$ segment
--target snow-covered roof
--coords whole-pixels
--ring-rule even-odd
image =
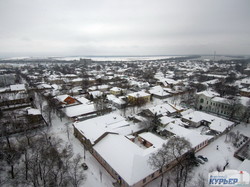
[[[142,129],[138,124],[129,124],[122,116],[115,114],[111,113],[106,115],[101,116],[87,120],[80,122],[75,123],[74,125],[79,131],[83,133],[84,136],[88,139],[94,144],[97,139],[106,132],[110,132],[117,133],[124,135],[128,135],[138,131]]]
[[[197,95],[201,95],[202,94],[206,96],[206,97],[210,97],[211,98],[217,96],[219,96],[219,94],[215,92],[208,90],[200,92],[198,92]]]
[[[202,82],[202,84],[209,85],[218,83],[220,81],[217,79],[212,79],[214,80],[210,80],[208,81]]]
[[[174,121],[176,119],[166,116],[162,116],[164,117],[159,118],[160,122],[164,125],[168,124],[169,123]]]
[[[152,107],[148,108],[148,109],[152,114],[161,115],[167,115],[167,113],[172,113],[176,112],[176,109],[175,109],[170,105],[166,103],[166,104],[159,105]]]
[[[248,97],[240,96],[235,98],[240,104],[244,106],[248,106],[249,101],[250,103],[250,98]],[[211,101],[213,101],[226,104],[232,104],[231,99],[229,99],[221,97],[215,97],[211,99],[213,100]]]
[[[249,97],[245,97],[241,96],[240,98],[239,96],[239,100],[241,104],[245,106],[249,106],[250,102],[250,98]]]
[[[26,90],[25,85],[26,84],[18,84],[14,85],[10,85],[11,92],[12,91],[17,91]]]
[[[152,87],[149,91],[150,94],[158,95],[159,96],[163,96],[161,97],[166,96],[171,95],[165,91],[164,90],[161,86],[154,86],[156,87]]]
[[[48,89],[52,88],[52,86],[48,84],[44,83],[37,85],[37,88],[40,89]]]
[[[76,78],[70,81],[73,82],[80,82],[84,80],[81,78]]]
[[[123,89],[116,87],[114,87],[109,90],[111,91],[118,92],[122,90]]]
[[[80,96],[82,97],[76,97],[76,98],[80,103],[85,104],[90,104],[90,100],[86,99],[87,98]]]
[[[0,88],[0,93],[3,92],[7,91],[9,89],[7,88]]]
[[[158,81],[164,84],[164,86],[170,85],[168,84],[173,84],[174,85],[179,83],[179,81],[175,81],[174,79],[164,78],[162,79],[161,79]]]
[[[183,127],[178,124],[172,123],[171,123],[166,126],[167,127],[162,128],[180,137],[183,137],[188,140],[193,148],[205,141],[211,138],[212,138],[212,136],[204,135],[202,135],[198,132],[197,131],[188,129]]]
[[[64,108],[64,110],[65,114],[69,117],[75,117],[91,113],[95,112],[96,110],[94,106],[94,104],[87,105],[85,104],[79,104],[81,105],[76,105]]]
[[[164,142],[166,141],[161,138],[150,132],[145,132],[138,135],[139,136],[145,140],[151,143],[156,148],[161,148],[163,143],[166,143]]]
[[[103,95],[103,92],[102,92],[98,90],[96,91],[92,91],[88,93],[93,96],[94,99]]]
[[[60,95],[55,97],[58,101],[63,102],[64,102],[66,98],[70,97],[70,96],[66,94],[64,95]]]
[[[182,118],[193,122],[198,123],[204,120],[205,121],[209,122],[210,124],[209,126],[210,128],[219,132],[223,132],[226,128],[234,124],[234,122],[229,121],[219,117],[199,111],[193,111],[183,116]]]
[[[240,80],[238,80],[234,83],[237,85],[243,84],[250,85],[250,77],[245,78]]]
[[[132,185],[141,180],[155,171],[149,166],[148,161],[150,154],[144,155],[144,150],[131,141],[127,138],[121,135],[109,134],[94,146],[94,148],[111,167],[130,185]]]
[[[120,98],[118,98],[115,96],[111,94],[107,95],[106,97],[108,100],[113,102],[114,103],[120,104],[121,105],[127,103],[125,101]]]
[[[109,94],[106,96],[107,100],[112,101],[118,98],[116,96],[112,94]]]
[[[151,95],[143,91],[139,91],[141,92],[136,92],[128,94],[128,96],[134,97],[137,98],[150,96]]]
[[[221,97],[215,97],[211,99],[212,101],[217,102],[224,103],[228,103],[226,104],[230,103],[229,99],[228,99]]]
[[[39,109],[31,108],[27,110],[29,116],[30,115],[41,115],[41,113]]]
[[[243,92],[248,92],[249,93],[250,92],[250,88],[243,88],[239,90]]]

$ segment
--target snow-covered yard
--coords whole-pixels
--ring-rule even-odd
[[[79,153],[83,159],[83,162],[87,163],[88,169],[84,171],[84,174],[86,174],[86,181],[83,182],[82,186],[91,187],[108,187],[113,186],[112,183],[115,182],[113,178],[110,175],[88,151],[86,151],[85,156],[85,161],[84,158],[84,147],[80,142],[79,140],[74,137],[73,133],[73,129],[72,122],[63,117],[62,121],[54,115],[52,126],[47,133],[51,136],[55,136],[63,140],[64,143],[68,143],[72,146],[75,157]]]
[[[196,156],[201,155],[208,158],[208,162],[205,162],[205,164],[201,164],[193,169],[193,175],[192,180],[188,183],[188,187],[192,187],[196,185],[195,184],[198,178],[198,175],[202,175],[205,179],[205,181],[207,181],[209,172],[216,171],[218,165],[221,169],[225,166],[227,162],[229,163],[226,169],[232,169],[237,170],[242,162],[238,159],[233,156],[235,151],[238,149],[236,148],[235,148],[231,142],[227,141],[224,140],[226,140],[226,135],[223,135],[198,152],[197,151]],[[232,129],[233,133],[238,131],[246,136],[250,137],[250,124],[246,125],[242,123]],[[147,185],[147,187],[151,187],[160,186],[160,178],[158,178]],[[227,138],[228,141],[230,139],[228,138]],[[218,145],[218,149],[217,151],[217,147]],[[206,182],[207,186],[210,186],[207,184]]]

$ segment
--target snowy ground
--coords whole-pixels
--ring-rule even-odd
[[[223,167],[228,160],[229,164],[228,169],[237,169],[242,162],[234,157],[232,156],[236,150],[230,142],[225,141],[227,135],[223,135],[210,144],[206,147],[197,153],[196,155],[202,155],[208,158],[208,162],[195,168],[194,169],[194,176],[187,187],[193,187],[198,175],[202,174],[205,178],[207,181],[208,173],[215,170],[217,165]],[[84,162],[86,162],[89,168],[84,172],[87,177],[86,181],[84,182],[82,186],[92,187],[107,187],[114,186],[111,184],[115,181],[100,164],[96,160],[87,150],[86,152],[86,157]],[[48,133],[52,136],[55,136],[62,139],[66,143],[70,143],[73,148],[74,155],[80,154],[84,158],[84,148],[82,144],[74,137],[73,132],[72,122],[65,118],[61,121],[58,117],[54,116],[53,121]],[[236,132],[239,131],[245,135],[250,137],[250,125],[246,126],[242,124],[235,127],[232,131]],[[154,106],[158,104],[162,104],[161,100],[154,99],[154,101],[140,108],[134,110],[138,112],[144,108],[148,108]],[[153,187],[160,186],[160,177],[147,185],[147,187]],[[126,111],[126,116],[133,114],[134,109],[130,108]],[[122,115],[124,114],[122,110],[117,110],[113,112]],[[169,103],[172,103],[170,98]],[[219,149],[216,148],[218,144]]]
[[[88,169],[83,173],[85,173],[87,177],[85,182],[84,182],[82,186],[91,187],[107,187],[114,186],[111,184],[115,181],[114,180],[106,171],[87,150],[86,152],[86,156],[85,160],[83,159],[84,162],[88,165]],[[54,116],[53,118],[52,127],[50,127],[49,131],[49,135],[58,137],[64,141],[64,143],[68,143],[72,145],[73,150],[75,157],[78,153],[79,154],[84,158],[84,148],[80,141],[74,137],[73,132],[72,122],[64,118],[63,117],[62,122],[58,117]],[[67,131],[67,125],[68,127],[68,134]]]
[[[194,168],[193,173],[193,177],[194,176],[190,182],[189,183],[187,187],[192,187],[194,186],[199,174],[203,175],[206,181],[207,181],[208,177],[208,173],[212,171],[215,171],[217,166],[223,167],[227,162],[228,160],[229,164],[227,168],[226,166],[226,169],[233,169],[237,170],[240,165],[242,162],[233,156],[233,155],[236,150],[236,149],[232,144],[232,143],[228,141],[226,143],[226,135],[223,135],[207,146],[195,154],[197,155],[195,156],[202,155],[208,158],[208,162],[202,165],[202,164],[197,167]],[[237,126],[231,131],[237,132],[238,131],[243,134],[249,137],[250,137],[250,124],[246,125],[245,124],[241,124]],[[159,178],[146,185],[146,187],[153,187],[160,186],[160,178]],[[250,185],[246,186],[243,187],[250,187]],[[217,148],[217,144],[218,146],[218,151]],[[209,186],[208,183],[207,186]]]
[[[85,160],[84,157],[84,147],[77,138],[75,138],[73,134],[73,130],[72,121],[71,121],[67,118],[62,118],[62,120],[54,114],[53,117],[52,121],[52,125],[47,131],[48,135],[52,137],[56,137],[62,139],[64,144],[70,144],[72,147],[74,155],[75,156],[79,153],[82,157],[84,162],[88,165],[88,169],[84,171],[85,176],[86,174],[86,179],[83,183],[82,186],[91,187],[109,187],[113,186],[112,183],[116,181],[111,177],[111,176],[87,150],[85,153]],[[39,108],[39,104],[36,100],[36,104],[37,108]],[[45,106],[47,102],[43,101],[43,106]]]

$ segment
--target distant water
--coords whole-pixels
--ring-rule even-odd
[[[185,57],[183,56],[178,56],[174,55],[176,56],[84,56],[78,57],[80,56],[74,57],[56,57],[52,59],[60,60],[64,60],[68,61],[73,60],[80,60],[81,58],[84,59],[90,59],[94,61],[132,61],[147,60],[151,60],[168,59],[178,57]]]
[[[4,58],[0,59],[1,60],[21,60],[23,61],[28,60],[26,61],[33,60],[47,60],[45,59],[52,60],[57,60],[70,61],[84,59],[90,59],[94,61],[134,61],[149,60],[153,60],[166,59],[184,57],[188,57],[191,55],[163,55],[161,56],[76,56],[56,57],[18,57]],[[194,58],[197,60],[204,60],[211,61],[215,60],[216,61],[223,60],[242,59],[249,57],[250,56],[231,56],[221,55],[217,55],[216,54],[215,59],[213,55],[200,55],[200,57],[198,58]]]

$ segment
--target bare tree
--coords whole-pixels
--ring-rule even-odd
[[[81,185],[82,181],[83,181],[87,178],[86,177],[83,173],[83,168],[82,170],[81,165],[82,157],[78,154],[73,160],[71,163],[72,168],[71,169],[70,171],[69,169],[69,173],[70,183],[75,187],[77,187]]]
[[[160,186],[162,187],[163,183],[164,173],[163,171],[165,166],[171,161],[172,157],[169,151],[168,150],[168,146],[167,144],[163,144],[162,148],[158,151],[156,153],[152,153],[150,157],[149,158],[148,162],[150,166],[154,169],[157,169],[161,171],[159,172],[163,172],[161,177],[161,181]]]
[[[106,100],[105,102],[106,96],[104,95],[99,97],[95,99],[94,100],[94,106],[98,113],[102,115],[103,114],[105,114],[108,108],[107,105]]]
[[[202,174],[199,173],[196,181],[194,182],[194,186],[201,187],[206,187],[207,186],[207,182],[205,178]]]
[[[53,110],[53,109],[50,105],[46,105],[44,108],[44,114],[46,118],[47,122],[47,123],[50,127],[52,124]]]
[[[179,137],[172,137],[167,143],[163,144],[162,148],[157,151],[156,153],[152,153],[148,161],[151,167],[155,169],[159,169],[162,173],[163,171],[161,182],[161,187],[162,185],[164,176],[163,176],[165,171],[163,170],[169,169],[173,166],[175,171],[176,176],[175,181],[177,187],[179,187],[182,183],[184,187],[185,186],[187,182],[188,174],[190,170],[188,166],[190,165],[189,161],[185,161],[189,159],[189,154],[188,154],[191,149],[191,144],[185,138]]]
[[[232,119],[239,119],[241,118],[243,114],[242,110],[242,106],[238,98],[236,97],[233,98],[228,100],[228,104],[230,105],[230,109],[229,110],[230,114],[229,118]]]

